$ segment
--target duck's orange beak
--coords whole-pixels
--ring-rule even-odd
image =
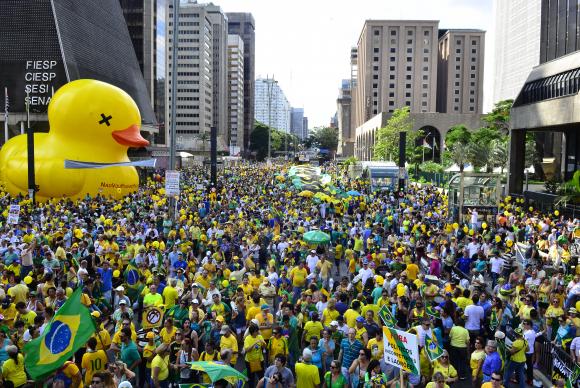
[[[150,145],[149,141],[145,139],[141,136],[139,127],[135,124],[125,129],[112,132],[112,135],[116,142],[122,145],[130,147],[144,147]]]

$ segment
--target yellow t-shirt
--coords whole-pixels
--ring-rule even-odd
[[[437,372],[441,372],[446,380],[448,378],[453,378],[457,377],[457,372],[455,368],[449,362],[447,366],[443,366],[437,359],[435,362],[434,360],[433,375]]]
[[[151,369],[151,365],[152,359],[150,361],[151,356],[155,355],[156,344],[155,343],[151,344],[147,343],[143,349],[143,353],[142,355],[144,360],[146,360],[146,367],[150,369]]]
[[[462,309],[464,311],[467,306],[472,305],[474,304],[472,300],[472,299],[461,296],[460,296],[455,301],[458,307]]]
[[[463,327],[459,326],[453,326],[450,331],[449,336],[450,340],[450,345],[455,347],[464,348],[468,347],[469,341],[469,331]]]
[[[273,364],[275,357],[279,354],[288,355],[289,352],[288,347],[287,340],[283,335],[279,339],[274,336],[270,340],[268,346],[269,355],[270,361]]]
[[[256,337],[249,335],[244,339],[244,349],[245,349],[251,346],[251,350],[245,353],[245,360],[249,362],[252,361],[263,360],[262,346],[255,346],[260,342],[265,340],[259,333]]]
[[[419,270],[418,266],[415,264],[412,263],[407,265],[406,269],[408,277],[409,280],[414,281],[417,277]]]
[[[161,294],[157,293],[153,294],[149,293],[150,294],[145,295],[143,301],[143,303],[144,307],[155,306],[159,306],[163,304],[163,298]]]
[[[364,326],[360,328],[355,327],[356,333],[355,338],[362,342],[363,343],[364,343],[363,338],[363,334],[368,332]],[[367,335],[368,337],[368,334]]]
[[[108,330],[103,329],[101,328],[99,332],[92,335],[97,341],[96,351],[97,350],[107,350],[111,344],[111,337],[108,331]]]
[[[325,308],[323,312],[324,321],[323,323],[325,327],[329,327],[331,322],[337,319],[340,314],[336,309],[332,310],[328,309],[330,308]]]
[[[301,268],[297,267],[296,267],[291,270],[290,275],[292,279],[292,283],[294,287],[301,287],[305,286],[306,278],[308,275],[306,268],[299,269]]]
[[[165,303],[165,307],[168,309],[174,306],[178,297],[178,293],[176,289],[170,286],[166,286],[163,291],[163,296]]]
[[[471,355],[470,361],[470,365],[472,372],[472,377],[483,377],[483,373],[481,369],[480,370],[478,375],[476,376],[476,372],[479,362],[480,361],[485,359],[486,355],[485,350],[480,350],[482,351],[473,352]]]
[[[300,362],[295,364],[296,380],[296,388],[310,388],[316,386],[320,384],[320,380],[318,368],[314,365],[301,363]]]
[[[160,332],[159,335],[162,340],[163,344],[169,344],[174,340],[176,331],[175,327],[172,327],[171,332],[168,331],[166,327],[163,327]]]
[[[517,349],[516,353],[512,354],[510,358],[512,361],[516,362],[521,363],[526,361],[526,358],[525,353],[528,347],[527,343],[528,342],[521,338],[517,338],[512,344],[512,349]]]
[[[229,337],[222,335],[220,341],[220,349],[222,350],[227,349],[231,349],[233,353],[234,352],[238,352],[238,347],[237,338],[233,335],[230,334]],[[231,365],[235,365],[237,361],[237,354],[233,354],[232,358],[231,359]]]
[[[17,358],[19,363],[17,365],[14,360],[10,358],[3,364],[2,369],[2,375],[5,381],[10,381],[16,386],[21,386],[27,382],[27,378],[26,374],[24,370],[24,358],[22,354],[18,354]]]
[[[323,329],[323,326],[321,322],[317,321],[308,321],[304,326],[305,337],[306,341],[310,341],[310,339],[314,336],[316,336],[319,340],[320,338],[320,334]]]
[[[153,377],[153,370],[157,367],[159,368],[158,379],[158,381],[163,381],[167,379],[169,374],[169,355],[162,357],[160,355],[156,355],[153,359],[151,363],[152,375]]]
[[[266,318],[260,311],[255,317],[258,321],[260,327],[263,323],[268,324],[272,325],[273,323],[273,315],[270,313],[268,313]],[[260,332],[263,338],[267,340],[268,339],[272,336],[272,328],[264,329],[260,328]]]
[[[356,318],[360,316],[359,313],[352,309],[348,309],[343,315],[345,322],[348,326],[352,328],[355,327],[356,319]]]
[[[380,360],[384,355],[384,342],[383,340],[379,341],[378,342],[376,338],[372,338],[368,340],[367,347],[371,352],[371,358],[377,360],[381,361]]]
[[[81,365],[85,372],[84,380],[84,384],[88,386],[91,384],[92,378],[94,374],[100,371],[105,371],[108,359],[106,354],[104,350],[98,350],[94,352],[88,352],[83,355]]]

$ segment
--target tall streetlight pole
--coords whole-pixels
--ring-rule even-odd
[[[277,82],[274,78],[270,79],[269,80],[268,75],[266,81],[267,81],[268,99],[268,128],[269,126],[268,133],[268,161],[270,161],[271,157],[271,138],[272,122],[271,111],[273,87]]]
[[[180,0],[173,0],[173,17],[172,40],[172,47],[171,54],[172,52],[171,85],[171,114],[170,137],[170,148],[169,169],[171,170],[175,169],[176,149],[176,111],[177,89],[177,68],[178,46],[178,25],[180,4]]]

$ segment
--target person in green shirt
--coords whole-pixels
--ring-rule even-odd
[[[121,346],[120,356],[122,361],[127,365],[128,369],[136,371],[138,366],[141,362],[141,357],[138,350],[137,345],[132,341],[131,337],[132,333],[130,328],[126,327],[122,329],[120,334]]]
[[[345,377],[341,372],[341,363],[337,360],[332,360],[330,367],[330,371],[326,372],[324,376],[323,383],[323,388],[343,388],[348,387],[348,382]]]

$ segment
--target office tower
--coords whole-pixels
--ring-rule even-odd
[[[32,125],[37,129],[47,129],[46,112],[52,93],[67,82],[83,78],[90,78],[110,83],[126,91],[135,101],[141,113],[143,134],[150,138],[152,133],[156,131],[156,123],[149,95],[141,72],[118,0],[105,0],[97,2],[86,0],[69,1],[63,0],[22,0],[18,1],[0,1],[0,51],[0,85],[7,88],[10,106],[9,113],[9,124],[12,128],[11,135],[26,120],[25,98],[29,99]]]
[[[494,0],[494,13],[495,53],[493,77],[493,102],[509,99],[515,99],[525,81],[527,76],[533,67],[539,64],[540,46],[540,26],[541,0]]]
[[[230,35],[228,37],[227,61],[228,69],[228,123],[227,127],[229,131],[228,144],[230,148],[230,155],[237,154],[243,151],[244,107],[244,44],[242,38],[238,35]]]
[[[546,179],[555,178],[565,181],[571,179],[574,173],[580,169],[580,121],[578,110],[573,108],[579,105],[580,79],[580,34],[577,29],[580,12],[576,2],[542,0],[541,5],[539,59],[540,64],[532,69],[515,100],[511,111],[510,130],[510,154],[508,184],[508,193],[521,193],[524,189],[524,169],[528,168],[524,152],[527,132],[531,131],[536,139],[536,146],[542,163],[534,163],[535,173],[543,175]]]
[[[338,136],[338,143],[337,154],[343,156],[352,156],[354,153],[354,133],[352,133],[351,120],[351,81],[347,79],[342,81],[341,87],[339,90],[339,95],[337,101],[337,106]]]
[[[211,128],[214,123],[214,20],[217,16],[209,13],[212,7],[194,2],[187,2],[180,5],[178,40],[177,74],[176,129],[176,144],[178,149],[208,155]],[[166,121],[166,127],[171,128],[171,88],[172,59],[173,9],[171,2],[167,6],[167,57],[166,64],[167,73],[166,94],[167,98]],[[218,132],[218,150],[224,149],[226,144],[223,132]]]
[[[290,105],[283,91],[276,80],[258,78],[255,82],[255,120],[266,125],[284,132],[290,132]]]
[[[439,30],[439,49],[437,75],[437,112],[444,113],[482,113],[483,99],[483,84],[485,37],[485,32],[481,30],[461,29]]]
[[[297,108],[291,107],[291,133],[296,136],[300,139],[303,139],[304,129],[303,130],[304,118],[304,108]]]
[[[303,120],[303,132],[302,139],[304,140],[308,138],[309,136],[309,132],[308,117],[304,117]]]
[[[254,127],[254,109],[255,91],[254,92],[255,82],[255,22],[251,13],[226,13],[228,20],[228,33],[241,36],[244,44],[244,119],[243,144],[245,149],[249,149],[250,134]]]
[[[208,17],[212,24],[213,52],[212,56],[213,88],[213,125],[217,128],[218,138],[218,150],[226,150],[228,145],[227,138],[227,112],[228,108],[227,83],[227,55],[228,33],[228,26],[227,19],[220,7],[211,3],[202,5],[206,8]]]
[[[140,68],[142,72],[159,127],[159,131],[155,137],[155,144],[166,144],[164,124],[165,116],[165,49],[166,1],[172,0],[119,0]]]

